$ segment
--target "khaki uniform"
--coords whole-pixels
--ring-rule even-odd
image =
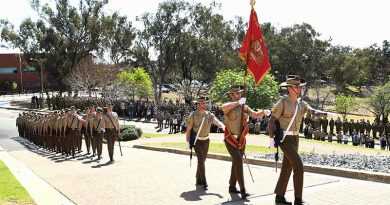
[[[105,121],[102,117],[98,118],[96,117],[92,120],[92,124],[91,124],[93,131],[93,139],[94,145],[92,146],[96,149],[99,160],[101,158],[102,150],[102,146],[105,129],[106,128]],[[95,150],[93,150],[94,155],[95,154]]]
[[[112,114],[106,114],[108,113],[103,114],[103,118],[105,122],[106,128],[105,137],[107,141],[107,146],[110,158],[110,161],[114,161],[113,157],[114,153],[114,143],[118,136],[117,135],[118,129],[121,129],[117,126],[119,125],[118,119],[119,121],[118,116],[117,114],[113,112]]]
[[[93,122],[94,114],[89,114],[84,116],[84,120],[88,121],[86,123],[86,125],[84,130],[84,134],[85,142],[87,150],[87,154],[90,154],[90,148],[92,145],[92,153],[94,154],[96,153],[96,149],[94,139],[92,138],[91,127],[93,124]]]
[[[74,158],[75,154],[76,148],[78,145],[78,140],[79,128],[78,130],[79,117],[76,113],[75,115],[68,115],[66,118],[67,123],[67,127],[66,136],[67,146],[66,150],[67,154],[70,154],[71,153]]]
[[[236,148],[229,143],[225,138],[224,142],[226,147],[228,151],[231,156],[232,160],[231,174],[229,182],[230,187],[235,187],[237,182],[238,182],[241,190],[245,190],[244,178],[243,171],[243,164],[242,160],[245,149],[245,145],[240,149]],[[225,129],[230,129],[231,133],[237,138],[238,138],[237,134],[240,133],[241,126],[242,126],[240,121],[241,119],[242,110],[241,106],[237,106],[233,108],[228,112],[224,116],[224,122],[227,128]],[[247,110],[243,117],[245,120],[248,116],[248,114],[252,117],[253,112],[248,106],[245,106]]]
[[[205,162],[209,148],[209,145],[210,141],[208,135],[209,135],[211,126],[214,120],[216,120],[216,119],[215,115],[207,111],[206,110],[205,114],[201,115],[198,110],[197,110],[192,113],[191,113],[187,119],[187,129],[193,129],[193,132],[198,133],[199,133],[194,149],[198,160],[196,176],[197,182],[206,182],[205,169]],[[199,130],[202,122],[203,117],[204,118],[204,122],[201,130]]]
[[[274,192],[279,196],[284,196],[286,191],[287,186],[292,170],[294,170],[293,178],[294,186],[294,193],[296,198],[302,198],[303,184],[303,178],[304,174],[303,165],[302,161],[298,153],[299,141],[299,135],[288,135],[281,144],[280,147],[284,153],[284,156],[282,164],[281,172]],[[296,116],[289,131],[298,131],[302,122],[302,117],[311,107],[304,101],[298,99],[296,103],[295,103],[291,102],[290,97],[287,96],[278,101],[272,112],[272,116],[279,120],[281,129],[286,130],[293,116],[295,111],[296,105],[298,102],[298,107]]]

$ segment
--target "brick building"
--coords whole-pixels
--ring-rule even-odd
[[[0,92],[15,91],[29,91],[33,90],[37,91],[41,89],[40,72],[39,68],[37,68],[31,65],[28,65],[23,56],[23,54],[0,54]],[[14,81],[17,84],[16,89],[12,89],[11,86]],[[23,72],[20,71],[23,70]]]

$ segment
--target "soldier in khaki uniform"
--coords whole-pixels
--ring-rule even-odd
[[[66,120],[67,124],[65,128],[65,132],[67,136],[67,151],[70,155],[70,151],[71,152],[73,159],[75,156],[75,152],[78,145],[79,126],[78,125],[80,121],[82,122],[86,122],[80,117],[82,116],[77,115],[76,111],[74,106],[71,106],[70,109],[70,113],[67,117]]]
[[[301,90],[301,86],[305,85],[306,81],[302,79],[297,75],[289,75],[286,81],[279,86],[283,87],[287,87],[288,95],[279,100],[273,109],[272,116],[269,123],[270,143],[270,148],[275,146],[274,134],[275,132],[275,121],[279,120],[281,129],[285,130],[284,135],[285,137],[280,146],[284,154],[280,176],[275,189],[276,196],[275,201],[275,205],[291,205],[292,203],[285,200],[285,194],[287,186],[292,170],[294,170],[293,180],[294,184],[294,192],[295,198],[294,205],[300,205],[307,204],[302,200],[303,182],[304,171],[303,168],[303,164],[298,153],[299,139],[298,133],[302,117],[306,112],[314,113],[319,112],[317,113],[327,114],[324,112],[314,110],[304,101],[299,98]],[[289,130],[285,132],[296,110],[296,106],[298,106],[296,116]]]
[[[199,96],[195,102],[197,107],[197,110],[191,113],[187,119],[186,137],[186,141],[189,142],[191,133],[191,130],[196,133],[199,133],[194,149],[198,160],[196,176],[196,185],[202,185],[205,190],[208,186],[206,179],[205,172],[205,162],[209,148],[210,141],[209,136],[210,130],[212,123],[223,129],[225,128],[224,124],[218,120],[214,114],[206,110],[208,98],[203,96]],[[199,130],[202,123],[203,120],[203,124],[201,130]]]
[[[103,111],[99,106],[96,110],[96,114],[91,123],[92,136],[94,145],[93,146],[97,151],[96,153],[98,157],[99,161],[101,159],[102,149],[102,144],[106,126],[105,124],[105,120],[103,118],[102,111]],[[94,151],[94,155],[95,153],[95,149]]]
[[[246,140],[246,135],[249,130],[248,126],[247,128],[248,116],[255,118],[260,118],[264,116],[264,112],[256,112],[252,110],[249,106],[245,105],[246,98],[241,98],[241,94],[243,90],[243,86],[239,85],[232,85],[230,90],[227,94],[231,97],[231,102],[228,102],[222,105],[222,110],[224,114],[225,132],[225,139],[224,141],[227,149],[232,159],[232,163],[231,174],[229,182],[229,192],[232,193],[241,193],[241,198],[246,199],[249,195],[245,188],[243,170],[243,163],[242,159],[245,151]],[[244,115],[241,119],[242,111],[242,105],[244,105]],[[238,181],[240,188],[240,192],[236,188],[236,184]]]
[[[115,140],[117,140],[119,136],[120,132],[120,128],[118,116],[115,112],[112,112],[112,107],[113,106],[109,105],[105,107],[104,106],[104,111],[103,118],[105,122],[105,132],[104,136],[107,141],[107,146],[109,154],[110,159],[110,163],[114,163],[115,161],[113,157],[114,151],[114,146]]]

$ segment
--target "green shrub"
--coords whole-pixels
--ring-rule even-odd
[[[133,125],[122,125],[120,129],[121,129],[121,133],[120,140],[122,141],[126,141],[135,140],[141,137],[142,135],[142,131],[141,129],[136,127]]]

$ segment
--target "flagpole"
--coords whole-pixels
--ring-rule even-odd
[[[244,126],[246,123],[246,119],[248,118],[244,118],[244,113],[245,104],[243,104],[241,105],[241,109],[240,132],[238,133],[241,137]],[[243,96],[241,97],[246,97],[247,93],[247,77],[248,69],[246,65],[244,73],[244,81]],[[249,165],[245,152],[245,150],[243,153],[248,169],[251,176],[252,181],[254,184],[254,179],[251,171]],[[253,11],[255,2],[256,4],[256,0],[250,0],[251,9],[251,13]],[[249,64],[248,63],[249,56],[247,56],[245,65]],[[250,43],[249,41],[249,49],[250,47],[251,41]],[[246,54],[249,55],[250,53]],[[250,21],[249,24],[251,23]]]

